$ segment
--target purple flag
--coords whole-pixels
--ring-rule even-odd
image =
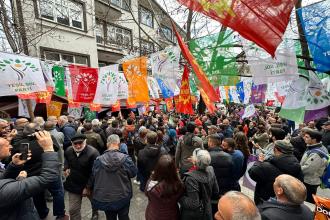
[[[328,117],[328,107],[325,107],[325,108],[314,110],[306,110],[305,112],[304,121],[307,122],[317,119],[319,119],[323,117]]]
[[[252,86],[251,97],[251,103],[264,103],[265,99],[265,96],[267,88],[267,84],[264,84],[260,85],[254,85]]]

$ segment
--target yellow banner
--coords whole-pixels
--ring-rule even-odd
[[[47,105],[47,114],[48,118],[50,116],[54,116],[59,117],[61,114],[62,107],[63,103],[54,101],[51,101],[49,105]]]

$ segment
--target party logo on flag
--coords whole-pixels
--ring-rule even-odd
[[[191,99],[189,83],[189,70],[187,66],[185,66],[183,75],[182,77],[181,86],[178,104],[177,104],[176,108],[177,112],[185,114],[190,114],[190,115],[194,113],[192,106]]]
[[[118,86],[119,82],[118,73],[118,65],[114,65],[110,66],[102,67],[99,70],[99,75],[97,87],[96,92],[94,99],[94,103],[106,105],[110,105],[115,103],[118,98]]]

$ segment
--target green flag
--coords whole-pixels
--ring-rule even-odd
[[[54,66],[52,70],[53,74],[54,81],[55,87],[55,94],[59,96],[66,96],[65,90],[65,86],[64,77],[65,76],[64,71],[65,71],[64,67]]]
[[[84,107],[84,117],[86,120],[90,120],[90,121],[94,119],[96,119],[96,112],[92,111],[90,111],[90,108],[86,107]]]
[[[208,77],[210,81],[214,86],[225,85],[229,86],[232,85],[236,85],[239,81],[238,73],[238,69],[236,63],[236,54],[233,50],[233,31],[226,31],[193,40],[189,41],[189,48],[192,53],[196,59],[198,63]]]

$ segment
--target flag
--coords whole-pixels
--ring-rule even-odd
[[[80,66],[74,65],[69,65],[69,73],[71,81],[72,95],[73,101],[76,102],[89,103],[93,102],[96,90],[98,79],[98,69],[94,68]]]
[[[205,104],[205,105],[210,113],[214,113],[216,110],[216,106],[215,108],[214,102],[212,102],[209,98],[209,97],[206,92],[205,92],[203,88],[199,87],[200,94]]]
[[[47,91],[45,81],[39,60],[35,58],[13,54],[4,53],[0,52],[0,78],[1,76],[0,85],[0,96],[7,96],[21,94],[28,94],[41,91]]]
[[[68,107],[68,114],[76,119],[80,119],[82,112],[83,109],[80,107],[74,108]]]
[[[248,77],[241,77],[241,81],[243,82],[244,90],[244,100],[243,104],[248,104],[250,101],[252,91],[252,87],[253,81],[252,83],[252,78]]]
[[[192,107],[190,91],[189,80],[189,70],[187,66],[188,65],[185,65],[184,70],[182,77],[180,93],[179,98],[179,100],[176,106],[176,111],[180,113],[186,114],[190,114],[190,115],[194,114],[193,108]]]
[[[25,117],[31,118],[30,117],[30,116],[27,105],[26,101],[19,98],[18,101],[18,116]],[[36,104],[35,100],[31,100],[32,110],[33,111],[35,110]]]
[[[293,81],[289,88],[288,93],[282,105],[281,111],[279,112],[279,116],[296,122],[297,123],[301,123],[304,121],[305,109],[306,104],[307,106],[306,98],[307,90],[309,82],[307,77],[299,77],[299,79]]]
[[[128,109],[132,109],[137,108],[136,102],[133,100],[127,99],[126,102],[126,108]]]
[[[62,107],[63,103],[54,101],[53,101],[48,105],[47,106],[47,117],[52,116],[54,116],[59,117],[61,114]]]
[[[156,79],[158,83],[160,90],[162,94],[163,98],[169,98],[174,96],[174,92],[169,89],[165,84],[162,79],[158,79],[160,78]]]
[[[80,103],[78,102],[74,102],[70,99],[68,99],[68,107],[71,108],[79,108],[80,107]]]
[[[232,102],[237,103],[241,103],[239,99],[238,92],[237,94],[236,86],[230,86],[229,88],[229,92],[232,99]]]
[[[129,93],[128,97],[137,102],[147,102],[149,101],[149,97],[147,79],[147,58],[145,57],[142,57],[131,60],[129,60],[123,63],[123,68],[125,76],[128,81],[128,93]]]
[[[180,90],[178,86],[178,81],[180,81],[182,75],[179,69],[180,52],[180,48],[176,46],[170,46],[172,47],[167,47],[163,50],[159,52],[151,54],[150,56],[153,76],[157,79],[160,79],[164,84],[166,88],[171,92],[167,93],[170,94],[173,95],[168,97],[172,97],[179,94]]]
[[[121,107],[120,105],[120,101],[118,99],[117,102],[113,105],[112,106],[112,110],[110,111],[115,112],[116,112],[120,111]]]
[[[205,97],[207,96],[210,101],[213,102],[219,101],[219,98],[216,92],[208,79],[203,71],[199,66],[196,60],[192,55],[189,50],[187,46],[183,41],[182,38],[177,31],[174,24],[172,22],[172,26],[176,36],[183,55],[188,62],[191,66],[199,81],[199,87],[203,89],[203,91],[207,91],[207,95],[205,92]]]
[[[251,103],[263,103],[265,102],[265,98],[267,89],[267,84],[264,84],[260,85],[254,85],[252,86],[251,95]]]
[[[227,86],[235,85],[239,81],[238,70],[236,63],[236,59],[237,53],[233,45],[235,42],[234,36],[234,32],[230,30],[231,31],[223,31],[219,33],[195,39],[189,41],[189,49],[194,57],[201,68],[205,73],[212,84],[218,86]]]
[[[44,76],[45,82],[47,87],[51,87],[53,88],[55,87],[54,80],[52,74],[52,69],[54,65],[45,61],[40,61],[41,68]]]
[[[328,108],[330,105],[330,94],[324,87],[321,81],[315,73],[310,71],[309,74],[309,84],[306,97],[307,101],[307,104],[305,110],[306,110],[304,120],[306,122],[328,116]]]
[[[153,77],[148,76],[147,81],[148,81],[148,85],[149,93],[152,98],[159,98],[159,92],[158,92],[160,89],[158,84],[155,78]]]
[[[36,103],[41,103],[50,104],[53,92],[53,89],[55,88],[47,86],[47,91],[39,92],[36,93]]]
[[[256,110],[253,104],[246,106],[245,110],[244,108],[244,113],[241,118],[243,119],[251,117],[255,115],[256,114]]]
[[[90,108],[86,107],[84,107],[84,116],[85,120],[89,120],[90,121],[97,118],[96,116],[96,112],[91,110]]]
[[[118,87],[119,81],[118,74],[118,63],[117,65],[113,65],[99,68],[99,75],[98,80],[97,87],[93,103],[98,104],[107,105],[111,105],[115,103],[117,101],[118,97]]]
[[[118,81],[119,79],[118,86],[118,99],[127,99],[128,97],[128,85],[127,81],[123,72],[118,72]]]
[[[102,110],[101,104],[91,103],[89,105],[90,111],[93,111],[98,112]]]
[[[58,66],[54,66],[52,70],[53,71],[55,86],[55,94],[59,96],[66,96],[65,87],[65,68],[63,67]]]
[[[285,31],[289,21],[291,12],[296,2],[295,0],[256,0],[252,1],[242,0],[238,1],[220,0],[178,0],[178,2],[186,6],[192,10],[202,13],[218,21],[223,25],[229,27],[237,32],[242,36],[247,39],[254,42],[265,50],[274,57],[276,49],[282,40],[282,37]]]
[[[237,82],[236,89],[240,102],[244,103],[245,96],[244,89],[244,82],[242,81],[238,83]]]
[[[173,99],[172,98],[169,98],[165,99],[167,111],[172,111],[174,108],[173,103]]]
[[[276,60],[270,57],[264,59],[260,58],[256,60],[254,56],[253,57],[247,56],[247,60],[249,64],[251,73],[253,76],[253,83],[256,85],[271,83],[282,81],[289,81],[297,79],[299,77],[298,72],[297,61],[295,52],[290,50],[278,50],[276,53]]]
[[[316,69],[321,72],[326,72],[330,71],[330,31],[329,27],[330,23],[330,1],[321,1],[321,2],[309,5],[305,7],[301,8],[297,10],[306,38],[310,51],[313,57],[313,61],[316,65]]]

